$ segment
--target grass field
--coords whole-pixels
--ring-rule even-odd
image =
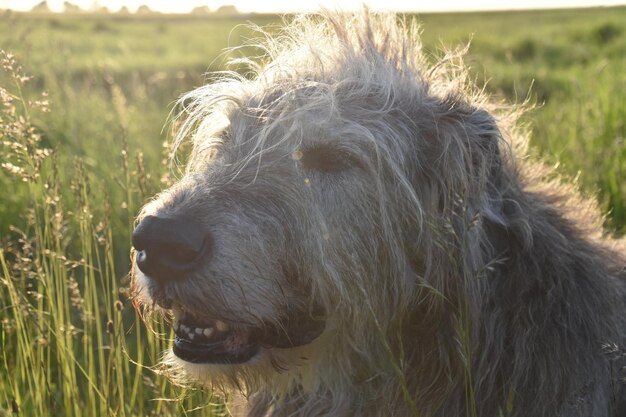
[[[244,25],[248,19],[262,26],[281,24],[280,17],[259,15],[237,18],[177,16],[112,16],[31,15],[0,12],[0,49],[16,56],[0,55],[0,191],[0,417],[19,410],[19,415],[90,416],[201,416],[219,414],[223,408],[210,394],[173,387],[154,367],[171,336],[168,325],[150,320],[154,332],[147,332],[127,299],[130,234],[139,206],[178,175],[163,162],[168,156],[166,120],[174,100],[182,93],[204,83],[206,71],[223,68],[226,58],[255,52],[249,48],[225,53],[225,46],[237,46],[255,34]],[[522,118],[531,129],[532,152],[560,166],[560,171],[577,179],[585,193],[597,196],[606,216],[607,232],[622,235],[626,229],[626,8],[560,11],[418,15],[422,25],[425,51],[436,60],[442,46],[452,47],[472,42],[467,59],[476,82],[496,97],[518,104],[527,99],[537,106]]]

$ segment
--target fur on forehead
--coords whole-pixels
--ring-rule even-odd
[[[500,110],[489,104],[467,79],[467,73],[461,59],[466,49],[448,52],[436,64],[428,65],[419,40],[419,26],[414,22],[389,14],[372,14],[365,11],[355,14],[343,14],[327,12],[296,17],[277,34],[273,35],[258,29],[265,39],[253,45],[264,52],[264,58],[258,62],[247,58],[234,60],[233,64],[250,68],[250,72],[244,76],[233,72],[213,73],[211,82],[183,96],[179,101],[180,112],[177,118],[175,148],[187,139],[192,139],[193,149],[188,168],[192,170],[214,154],[211,150],[223,144],[226,137],[236,140],[241,126],[232,125],[234,119],[247,120],[255,124],[253,138],[247,137],[256,144],[250,151],[254,154],[287,141],[296,145],[302,140],[301,131],[310,132],[313,124],[322,128],[327,123],[333,135],[345,142],[355,138],[372,142],[379,157],[388,152],[394,161],[396,155],[406,153],[409,142],[393,141],[382,143],[380,137],[408,136],[406,130],[419,128],[420,119],[436,119],[449,116],[451,112],[473,113],[480,108],[493,112]],[[391,116],[402,120],[392,125],[382,119]],[[414,115],[406,109],[415,109]]]

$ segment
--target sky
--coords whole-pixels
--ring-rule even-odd
[[[234,4],[240,12],[292,12],[317,10],[321,6],[346,10],[356,9],[365,3],[375,10],[414,11],[428,12],[433,11],[497,10],[505,9],[582,7],[620,5],[626,4],[626,0],[470,0],[439,0],[435,1],[413,0],[290,0],[212,0],[206,1],[196,0],[71,0],[69,1],[87,10],[96,6],[105,6],[112,11],[118,11],[122,6],[126,6],[132,11],[144,4],[155,10],[162,12],[179,13],[187,12],[197,6],[205,5],[212,9],[216,9],[224,4]],[[29,10],[42,0],[0,0],[0,9]],[[62,11],[64,0],[48,0],[48,4],[53,11]]]

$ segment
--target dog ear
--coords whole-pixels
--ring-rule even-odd
[[[507,190],[514,185],[508,163],[507,152],[508,148],[496,117],[486,109],[478,107],[459,97],[450,96],[438,100],[437,105],[432,106],[429,113],[420,112],[415,118],[419,127],[416,153],[414,157],[417,161],[414,184],[418,195],[422,196],[420,203],[424,213],[437,213],[434,217],[421,226],[420,237],[440,241],[442,259],[438,264],[452,264],[444,258],[457,250],[459,258],[476,260],[482,258],[481,251],[488,250],[499,252],[506,247],[507,234],[506,197]],[[480,265],[467,265],[467,270],[480,269]],[[429,248],[419,247],[421,253]],[[438,256],[431,253],[430,258]]]
[[[524,202],[517,197],[522,193],[513,160],[511,146],[504,136],[497,120],[491,113],[484,109],[476,108],[466,115],[466,122],[473,126],[474,134],[470,139],[469,145],[472,158],[474,176],[473,181],[476,195],[469,198],[471,210],[476,212],[480,219],[483,244],[490,255],[484,254],[488,257],[508,256],[515,247],[524,247],[531,239],[527,226],[529,210],[523,208]]]
[[[483,156],[482,160],[488,170],[488,179],[492,186],[497,184],[493,184],[494,181],[498,181],[502,166],[502,153],[500,149],[504,144],[502,133],[494,116],[486,110],[478,108],[472,111],[468,117],[470,122],[476,130],[475,145],[480,149]]]
[[[497,203],[501,198],[501,193],[506,182],[503,156],[507,148],[503,135],[496,118],[492,113],[482,107],[466,106],[460,106],[457,114],[458,120],[456,127],[457,131],[456,135],[464,144],[467,155],[465,169],[466,167],[469,183],[467,189],[470,199],[481,194],[492,203]]]
[[[476,129],[478,136],[477,145],[481,147],[486,153],[499,159],[499,145],[502,135],[495,118],[491,113],[486,110],[479,108],[475,109],[467,116],[471,125]]]
[[[419,165],[425,170],[421,173],[436,185],[443,194],[442,198],[471,200],[487,193],[497,192],[502,184],[503,156],[507,148],[496,118],[487,110],[473,105],[456,96],[447,96],[441,100],[431,113],[433,119],[429,126],[420,129],[421,139],[418,144],[418,159],[422,159]],[[422,116],[420,122],[426,120]]]

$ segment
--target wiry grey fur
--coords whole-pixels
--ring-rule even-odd
[[[309,345],[290,349],[267,348],[244,366],[192,365],[170,356],[165,360],[178,373],[200,383],[244,394],[248,416],[413,416],[616,417],[626,415],[621,369],[626,331],[625,251],[622,243],[603,236],[599,210],[543,165],[527,159],[524,138],[510,112],[496,107],[469,86],[459,56],[451,53],[435,65],[429,65],[421,52],[417,28],[393,17],[364,12],[350,15],[329,13],[298,18],[276,37],[265,41],[268,63],[256,65],[247,77],[225,74],[182,98],[177,145],[190,137],[194,148],[185,178],[148,204],[141,215],[194,216],[214,234],[214,253],[191,278],[170,282],[164,290],[168,299],[192,312],[233,322],[281,326],[286,313],[295,310],[324,315],[325,332]],[[311,150],[330,146],[345,164],[325,171],[303,164]],[[151,282],[135,270],[136,299],[149,305]]]

